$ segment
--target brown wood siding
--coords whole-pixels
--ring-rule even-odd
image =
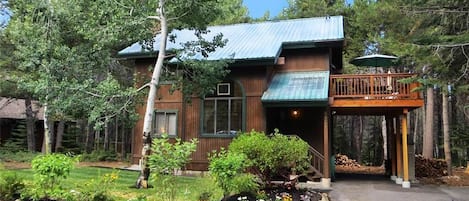
[[[265,71],[263,72],[255,73],[251,73],[250,76],[240,77],[240,81],[244,88],[246,97],[246,126],[245,130],[249,131],[253,129],[259,131],[265,131],[265,118],[263,106],[261,101],[262,93],[266,90],[267,86]]]
[[[330,57],[327,50],[314,50],[306,49],[301,51],[295,50],[288,50],[283,52],[282,55],[285,59],[285,64],[278,67],[277,70],[282,71],[302,71],[329,70],[329,61]]]
[[[228,78],[242,85],[246,96],[246,131],[249,131],[253,129],[261,131],[265,131],[265,124],[263,108],[260,99],[266,87],[265,75],[265,71],[243,69],[249,72],[240,73],[237,69],[234,69]],[[192,161],[187,166],[188,169],[195,170],[207,170],[208,166],[208,153],[210,153],[214,150],[218,150],[222,147],[227,147],[232,140],[232,138],[200,137],[201,130],[200,126],[201,110],[201,103],[199,98],[193,98],[191,104],[187,105],[185,118],[186,122],[186,140],[197,138],[199,139],[199,143],[197,147],[197,151],[192,155]]]
[[[261,99],[263,92],[267,89],[269,81],[276,71],[296,71],[329,70],[329,51],[326,49],[304,49],[302,50],[285,50],[281,56],[285,57],[285,64],[273,66],[246,66],[232,68],[227,80],[232,80],[242,85],[245,95],[245,130],[249,131],[253,129],[259,131],[266,131],[266,122],[265,109],[262,104]],[[156,108],[161,109],[176,109],[179,111],[178,116],[178,135],[185,140],[189,140],[193,138],[198,138],[199,142],[197,150],[192,156],[192,161],[188,164],[187,168],[193,170],[206,170],[208,166],[208,162],[207,155],[214,150],[218,150],[222,147],[227,147],[233,138],[222,138],[200,137],[201,100],[196,97],[192,98],[192,102],[185,105],[185,109],[183,109],[182,96],[180,93],[168,94],[168,86],[162,86],[159,90],[158,100],[156,102]],[[140,155],[142,143],[141,139],[143,123],[143,117],[145,105],[137,109],[141,118],[137,123],[135,128],[134,149],[133,147],[134,158],[133,162],[138,162]],[[319,129],[312,131],[302,136],[316,148],[321,151],[322,145],[322,130]],[[151,76],[148,67],[154,61],[148,60],[136,62],[136,70],[142,75]],[[322,116],[311,118],[312,122],[321,122]]]
[[[185,140],[189,140],[197,137],[199,141],[196,152],[192,154],[191,158],[192,158],[191,162],[187,166],[188,169],[195,170],[207,170],[208,164],[208,153],[212,152],[212,150],[219,150],[220,147],[227,147],[230,142],[231,142],[231,138],[209,138],[200,136],[200,117],[201,107],[200,109],[201,100],[198,98],[192,98],[192,103],[187,104],[185,117],[183,117],[185,120],[186,131],[185,136]]]
[[[169,93],[170,85],[166,84],[162,84],[157,90],[157,97],[155,101],[155,109],[164,110],[177,110],[178,112],[177,133],[179,137],[181,137],[183,130],[181,125],[183,125],[182,110],[182,94],[176,90],[173,94]],[[146,100],[147,96],[144,96],[144,104],[140,105],[136,108],[139,118],[135,125],[134,129],[134,133],[132,147],[132,163],[138,163],[141,157],[142,143],[143,129],[144,119],[146,104]],[[142,61],[136,62],[135,68],[135,72],[143,78],[145,75],[148,79],[151,75],[151,71],[148,71],[148,67],[152,64],[153,60],[144,60]],[[144,81],[139,81],[136,87],[140,87]]]

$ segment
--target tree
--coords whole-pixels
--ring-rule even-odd
[[[155,15],[147,17],[158,21],[160,46],[158,48],[158,54],[149,85],[149,89],[144,119],[142,139],[143,143],[142,152],[142,170],[137,182],[136,186],[140,188],[147,188],[150,171],[148,164],[148,155],[150,155],[151,139],[151,126],[153,117],[154,105],[161,73],[163,68],[164,62],[167,57],[166,52],[166,45],[168,41],[168,36],[171,30],[175,28],[181,29],[186,28],[195,30],[194,34],[198,37],[198,41],[190,41],[183,44],[183,49],[177,52],[177,58],[181,65],[185,70],[185,78],[179,78],[173,89],[180,89],[186,95],[203,95],[210,91],[223,77],[228,72],[224,69],[227,64],[223,61],[213,61],[191,59],[191,57],[197,56],[208,57],[208,54],[226,43],[222,38],[221,34],[214,37],[212,41],[205,40],[203,37],[207,25],[218,17],[221,11],[219,2],[215,0],[197,0],[189,1],[181,0],[171,1],[159,0],[155,10]],[[169,40],[174,40],[176,36],[172,36]]]
[[[5,30],[6,35],[13,48],[12,65],[18,73],[12,79],[19,84],[19,88],[26,91],[41,102],[45,109],[44,125],[45,129],[45,149],[47,153],[51,151],[50,135],[48,131],[49,121],[70,118],[80,119],[85,118],[99,127],[104,120],[103,116],[114,116],[124,111],[133,112],[132,100],[136,92],[131,86],[127,87],[123,86],[112,76],[113,72],[110,67],[115,63],[112,57],[123,47],[140,38],[150,38],[151,30],[142,28],[152,25],[145,20],[147,7],[142,8],[133,1],[127,1],[111,2],[103,0],[99,1],[86,1],[80,0],[64,1],[44,0],[38,1],[10,0],[9,5],[13,16]]]
[[[386,44],[394,43],[398,46],[392,48],[396,50],[400,49],[404,56],[410,58],[405,64],[416,67],[418,71],[431,66],[430,70],[420,71],[427,79],[419,79],[425,86],[431,88],[435,87],[439,88],[443,97],[441,116],[442,120],[445,155],[449,168],[451,168],[451,142],[448,106],[448,94],[454,95],[463,94],[467,92],[469,84],[469,57],[467,53],[469,49],[469,34],[467,31],[469,27],[468,20],[469,13],[467,5],[467,1],[424,1],[420,2],[412,1],[390,1],[395,7],[401,10],[401,19],[407,18],[412,19],[414,22],[401,27],[401,38],[393,37]],[[432,90],[428,88],[427,98],[427,102],[431,103],[434,100],[431,98]],[[434,128],[430,128],[432,122],[427,121],[426,133],[431,133]],[[427,145],[425,156],[431,154],[429,147],[432,145]],[[433,115],[433,112],[427,112],[427,115]],[[396,30],[392,32],[400,32]]]
[[[7,37],[4,29],[0,29],[0,83],[0,96],[4,97],[25,99],[25,104],[26,124],[28,151],[36,151],[35,142],[35,123],[37,119],[37,111],[34,111],[32,107],[32,99],[31,95],[24,90],[19,89],[18,84],[12,77],[22,72],[18,72],[13,65],[14,62],[12,53],[14,49],[13,45],[11,43]],[[8,11],[2,11],[1,9],[7,9],[6,2],[1,1],[1,5],[5,7],[0,8],[0,16],[2,14],[7,15]]]
[[[321,17],[329,15],[337,15],[342,13],[345,6],[345,1],[343,0],[288,0],[289,5],[281,14],[280,12],[279,18],[284,19],[304,18],[307,17]]]
[[[229,24],[244,23],[248,22],[251,20],[248,14],[248,10],[246,6],[243,5],[243,1],[241,0],[226,0],[222,2],[220,8],[221,10],[221,14],[210,24],[217,25],[224,25]]]
[[[444,154],[448,169],[448,175],[452,175],[452,165],[451,150],[451,146],[449,128],[448,99],[448,92],[446,91],[442,93],[442,117],[443,125],[444,145]]]
[[[425,120],[425,124],[423,140],[423,156],[429,158],[433,158],[433,130],[434,102],[434,92],[433,87],[427,87],[426,93],[427,95],[426,104],[425,108],[426,108],[425,114],[426,114]]]

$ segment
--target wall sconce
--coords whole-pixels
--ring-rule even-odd
[[[296,109],[292,109],[294,110],[291,110],[290,114],[292,118],[297,119],[301,116],[300,110]]]

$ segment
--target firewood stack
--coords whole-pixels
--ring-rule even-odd
[[[447,165],[445,161],[441,159],[432,159],[426,158],[421,155],[416,155],[415,158],[415,171],[416,177],[428,177],[435,178],[445,176],[447,175]]]
[[[355,160],[351,159],[346,155],[340,154],[336,154],[335,163],[338,166],[355,167],[360,167],[360,164]]]

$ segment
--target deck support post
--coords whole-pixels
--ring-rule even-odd
[[[394,118],[393,121],[395,127],[394,129],[396,133],[396,167],[397,173],[396,184],[402,184],[403,171],[402,170],[402,160],[403,156],[402,149],[402,135],[400,127],[400,125],[397,118]]]
[[[324,110],[323,119],[323,141],[324,165],[324,174],[322,179],[321,177],[321,182],[323,186],[323,187],[328,188],[331,186],[330,169],[330,153],[329,124],[329,109]]]
[[[388,147],[389,151],[388,153],[388,157],[390,160],[391,176],[391,180],[395,181],[397,177],[396,164],[396,134],[394,128],[393,122],[393,118],[390,116],[386,116],[386,124],[388,140]]]
[[[407,109],[404,109],[404,113],[401,117],[402,137],[402,147],[403,167],[403,180],[402,187],[405,188],[410,188],[409,173],[408,151],[407,140]]]

